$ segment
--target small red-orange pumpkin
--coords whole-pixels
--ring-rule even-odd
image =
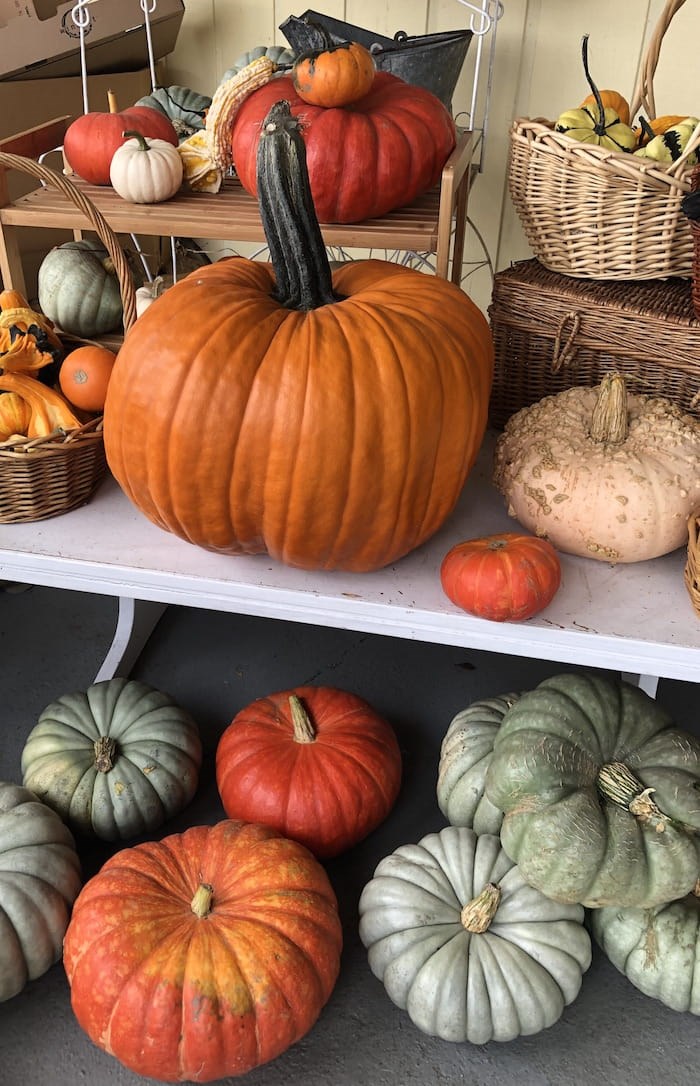
[[[263,823],[304,844],[319,858],[333,857],[361,841],[387,817],[398,795],[402,769],[400,749],[393,729],[369,704],[355,694],[329,687],[304,686],[262,697],[240,711],[220,738],[216,759],[217,784],[224,808],[228,816]]]
[[[293,68],[292,77],[295,92],[307,103],[325,108],[340,107],[347,105],[361,98],[369,92],[372,86],[376,70],[374,60],[368,49],[356,42],[344,42],[337,44],[328,43],[325,48],[303,54],[297,58]]]
[[[64,941],[64,959],[75,1017],[94,1043],[139,1075],[166,1081],[204,1082],[242,1074],[278,1056],[311,1029],[332,992],[339,970],[342,936],[336,898],[324,869],[305,848],[263,826],[224,821],[122,850],[111,857],[79,893]]]
[[[440,572],[443,590],[452,601],[464,610],[479,617],[496,621],[523,620],[533,616],[549,604],[560,586],[561,566],[557,551],[547,540],[525,534],[506,532],[464,541],[454,546],[443,559]]]

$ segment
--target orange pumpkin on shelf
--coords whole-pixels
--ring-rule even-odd
[[[343,569],[362,572],[387,566],[429,538],[452,512],[481,445],[486,425],[493,364],[493,347],[488,323],[478,307],[453,283],[383,260],[352,261],[331,272],[309,189],[302,136],[286,102],[278,102],[269,113],[260,143],[260,207],[273,264],[233,257],[192,272],[154,302],[127,332],[116,362],[105,405],[105,447],[110,468],[129,498],[156,524],[200,546],[226,554],[268,554],[285,563],[305,569]]]
[[[101,412],[104,408],[107,390],[116,358],[115,352],[97,345],[84,345],[69,352],[63,360],[59,373],[59,385],[62,393],[72,405],[88,412]]]
[[[561,567],[557,551],[546,539],[512,531],[459,542],[451,549],[442,561],[440,574],[443,591],[458,607],[479,617],[496,621],[515,621],[527,619],[541,611],[549,604],[560,587]]]
[[[293,67],[292,80],[296,93],[307,103],[325,108],[345,106],[365,96],[371,89],[376,71],[374,60],[369,50],[357,42],[332,43],[329,38],[319,49],[299,55]]]

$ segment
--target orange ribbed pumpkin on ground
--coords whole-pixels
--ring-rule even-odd
[[[220,738],[216,759],[217,786],[228,817],[261,822],[304,844],[319,858],[332,858],[360,842],[388,816],[398,796],[402,770],[401,753],[392,727],[369,704],[355,694],[330,687],[303,686],[260,698],[240,711]]]
[[[339,970],[342,936],[336,898],[324,869],[304,847],[262,826],[227,820],[122,850],[111,857],[82,890],[76,902],[64,941],[64,960],[75,1016],[92,1041],[135,1073],[161,1080],[205,1082],[242,1074],[278,1056],[311,1029],[332,992]]]
[[[286,102],[272,108],[260,144],[260,205],[273,265],[232,257],[191,273],[155,301],[127,333],[110,381],[105,407],[104,434],[109,467],[128,496],[154,523],[208,549],[231,554],[265,553],[290,565],[308,569],[373,570],[393,562],[429,538],[451,513],[481,444],[486,425],[494,352],[487,320],[474,303],[453,283],[385,261],[354,261],[331,272],[310,196],[302,136]]]

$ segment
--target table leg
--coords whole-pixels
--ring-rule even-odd
[[[637,686],[651,697],[655,699],[658,688],[659,677],[634,673],[622,673],[623,680]]]
[[[128,677],[129,674],[157,623],[166,609],[166,605],[156,602],[120,597],[116,630],[111,645],[95,678],[95,682],[111,679],[116,676]]]

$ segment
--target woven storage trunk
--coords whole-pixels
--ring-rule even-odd
[[[554,130],[553,122],[520,118],[513,123],[510,135],[509,192],[534,255],[550,269],[574,277],[619,280],[655,279],[675,276],[692,277],[693,241],[681,204],[691,185],[692,153],[700,144],[700,124],[679,160],[668,166],[628,153],[613,152],[597,145],[582,143]],[[653,90],[653,79],[665,30],[686,0],[667,0],[641,61],[639,81],[630,101],[630,116],[635,119],[640,111],[649,119],[657,116]]]
[[[100,417],[76,429],[56,432],[44,438],[29,439],[0,445],[0,523],[15,523],[41,520],[67,512],[89,501],[107,471]],[[79,188],[66,177],[36,161],[0,151],[0,168],[27,173],[37,178],[44,184],[58,189],[85,214],[87,228],[95,231],[112,259],[119,280],[123,307],[123,325],[126,330],[136,318],[134,284],[126,258],[116,236],[100,212]],[[67,349],[76,344],[66,342]]]
[[[693,310],[690,282],[680,279],[626,283],[575,279],[549,270],[535,259],[517,263],[496,275],[489,313],[495,349],[495,368],[490,411],[492,425],[501,429],[512,414],[544,397],[578,385],[596,386],[605,372],[617,369],[625,375],[631,392],[664,396],[700,419],[700,322]]]

